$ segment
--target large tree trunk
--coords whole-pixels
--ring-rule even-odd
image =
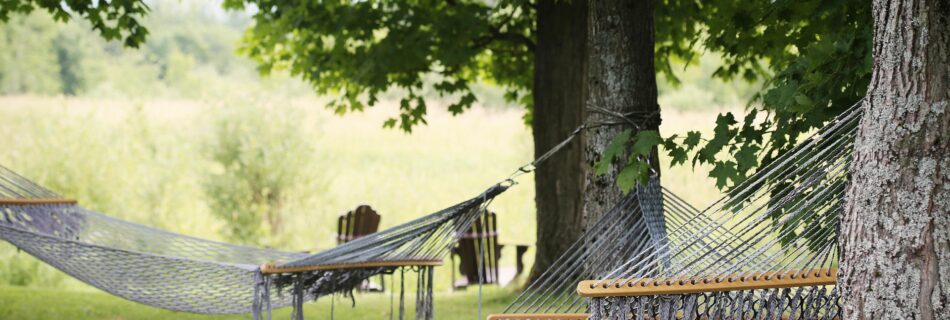
[[[844,311],[847,319],[950,319],[950,4],[944,0],[876,0],[873,5],[874,25],[874,68],[856,143],[854,163],[842,225],[841,239],[843,273],[839,283],[845,294]]]
[[[654,63],[654,1],[599,0],[589,2],[588,53],[588,78],[587,107],[607,110],[613,113],[622,114],[639,122],[641,130],[657,130],[659,125],[659,108],[657,104],[657,90]],[[608,173],[602,176],[595,176],[592,167],[601,157],[602,152],[613,137],[631,126],[600,126],[586,132],[584,136],[584,151],[586,170],[583,213],[587,224],[593,223],[599,215],[618,203],[622,193],[615,183],[617,175],[624,165],[623,161],[614,165]],[[618,122],[617,118],[589,109],[587,118],[589,123]],[[657,161],[652,161],[652,165],[658,171]]]
[[[542,0],[537,3],[537,44],[535,52],[534,105],[532,123],[536,156],[540,156],[558,144],[583,122],[586,75],[585,71],[587,8],[587,1],[566,1]],[[531,279],[536,279],[582,234],[584,225],[581,210],[584,173],[580,144],[574,142],[537,167],[535,175],[537,214],[537,247]]]

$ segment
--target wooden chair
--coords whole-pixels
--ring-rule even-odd
[[[341,215],[338,219],[337,238],[337,243],[342,244],[376,232],[378,229],[380,221],[380,216],[369,205],[360,205],[355,210],[347,212],[345,215]]]
[[[339,216],[337,227],[337,241],[338,245],[360,238],[378,231],[381,217],[377,212],[367,205],[360,205],[354,210],[350,211],[343,215]],[[356,288],[363,291],[385,291],[385,283],[381,276],[379,286],[377,287],[368,282]]]
[[[484,284],[497,284],[506,279],[501,279],[499,269],[499,262],[504,245],[498,243],[498,233],[496,216],[494,212],[485,211],[473,224],[467,232],[461,236],[458,244],[452,251],[452,278],[453,288],[463,288],[469,285],[477,285],[479,281],[479,264],[484,257],[484,261],[481,276]],[[516,269],[513,278],[521,274],[524,268],[523,257],[529,246],[524,245],[516,245]],[[458,259],[458,265],[457,269],[463,279],[456,280],[456,255]]]

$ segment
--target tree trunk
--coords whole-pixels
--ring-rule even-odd
[[[844,312],[847,319],[950,319],[950,3],[944,0],[877,0],[873,2],[874,28],[874,68],[855,147],[855,155],[842,224],[840,243],[842,251],[840,286],[845,294]]]
[[[616,122],[620,119],[589,109],[596,108],[624,115],[629,118],[638,119],[641,130],[657,130],[660,124],[654,61],[654,1],[600,0],[589,2],[588,53],[588,89],[586,103],[589,123]],[[619,202],[622,192],[615,184],[616,178],[625,161],[615,164],[608,173],[602,176],[595,176],[592,167],[601,157],[602,152],[613,137],[630,126],[612,125],[599,127],[586,131],[584,138],[584,157],[586,172],[583,213],[587,225],[593,223],[598,216]],[[656,159],[651,164],[658,171]]]
[[[558,144],[583,122],[586,76],[585,70],[587,10],[587,1],[566,1],[542,0],[537,3],[537,44],[535,52],[534,105],[532,123],[534,134],[535,155],[540,156]],[[537,247],[531,280],[536,279],[573,243],[578,239],[584,230],[581,212],[583,183],[584,177],[580,143],[574,142],[535,169],[535,179],[537,214]]]

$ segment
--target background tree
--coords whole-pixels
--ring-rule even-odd
[[[585,117],[584,102],[586,98],[586,60],[588,13],[587,1],[537,1],[536,6],[536,31],[537,44],[534,54],[534,72],[531,111],[531,126],[533,130],[534,150],[536,156],[543,154],[561,142],[576,127],[580,125]],[[535,169],[535,184],[537,235],[535,261],[530,278],[536,279],[581,235],[585,227],[582,211],[582,195],[584,179],[583,158],[580,145],[574,142]]]
[[[844,311],[846,319],[873,319],[903,316],[919,319],[950,319],[950,213],[950,108],[950,2],[935,0],[916,0],[900,1],[876,0],[873,4],[874,32],[874,67],[855,146],[855,155],[840,236],[843,274],[839,282],[845,293]]]
[[[315,176],[297,169],[314,160],[313,146],[308,144],[307,133],[301,130],[301,117],[291,109],[286,109],[281,112],[260,112],[264,110],[231,105],[215,120],[213,136],[205,147],[215,168],[204,183],[204,188],[209,199],[211,211],[226,223],[225,236],[231,241],[245,244],[275,246],[280,232],[284,227],[284,216],[287,199],[294,195],[298,198],[313,191]]]
[[[50,47],[57,35],[50,31],[52,22],[24,17],[0,31],[0,75],[0,93],[34,92],[42,94],[57,93],[61,92],[63,86],[58,78],[61,73],[57,69],[59,56],[55,50],[42,50]],[[30,33],[24,32],[27,30],[36,30]]]
[[[589,63],[588,76],[589,91],[587,101],[590,123],[596,127],[584,132],[584,151],[589,173],[585,184],[584,213],[588,223],[592,223],[601,214],[620,202],[621,190],[615,186],[615,181],[628,190],[631,186],[622,184],[628,179],[618,179],[619,176],[629,176],[633,171],[645,176],[651,171],[660,172],[656,154],[656,144],[626,152],[618,152],[615,142],[613,148],[608,147],[612,141],[637,140],[647,140],[646,134],[656,134],[660,123],[659,107],[657,100],[656,71],[654,67],[654,1],[590,1],[590,15],[588,59]],[[638,159],[653,159],[650,163]],[[624,119],[634,122],[628,124]],[[639,165],[625,166],[632,163]]]

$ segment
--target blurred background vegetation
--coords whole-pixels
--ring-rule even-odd
[[[246,14],[223,12],[219,2],[155,0],[144,23],[151,33],[147,42],[138,50],[103,40],[80,20],[60,24],[40,11],[0,24],[0,135],[0,163],[80,202],[83,206],[154,227],[210,239],[291,250],[312,251],[333,246],[336,216],[363,204],[371,204],[382,216],[382,229],[469,198],[503,178],[533,157],[530,129],[522,122],[523,108],[505,103],[503,90],[488,82],[475,85],[479,107],[455,118],[440,108],[430,108],[429,125],[414,129],[413,135],[381,126],[398,107],[395,99],[362,113],[340,117],[325,109],[326,99],[315,95],[309,86],[278,71],[261,78],[253,62],[235,52],[239,40],[250,21]],[[716,56],[704,56],[688,63],[678,62],[680,86],[661,81],[659,103],[664,109],[663,133],[709,130],[716,113],[740,110],[761,85],[737,80],[731,84],[709,77],[720,64]],[[498,213],[502,244],[533,244],[535,227],[532,179],[530,175],[492,205]],[[0,247],[0,285],[85,289],[89,288],[4,243]],[[719,194],[700,166],[695,176],[689,167],[679,166],[664,173],[664,184],[699,207]],[[437,289],[449,288],[447,268],[437,271]],[[430,104],[446,103],[431,95]]]

